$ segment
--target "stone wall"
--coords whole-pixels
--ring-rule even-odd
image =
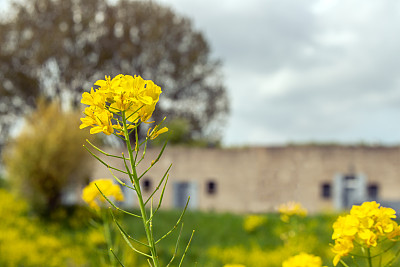
[[[146,182],[146,186],[154,189],[168,167],[172,163],[163,203],[163,208],[171,208],[182,205],[182,198],[189,192],[191,196],[191,208],[209,211],[252,212],[261,212],[272,211],[281,203],[292,200],[301,202],[306,208],[312,212],[331,210],[335,209],[335,198],[342,197],[344,190],[350,191],[354,188],[337,190],[338,186],[335,177],[342,181],[346,175],[350,174],[366,178],[361,181],[365,184],[365,198],[368,198],[368,189],[377,191],[378,200],[393,202],[400,201],[400,147],[362,146],[326,146],[310,145],[307,146],[257,147],[230,149],[167,147],[161,159],[142,179],[142,184]],[[147,168],[158,155],[159,148],[153,148],[147,150],[145,158],[139,167],[139,173]],[[96,163],[93,179],[111,177],[110,173],[104,165]],[[123,162],[109,157],[106,162],[111,162],[113,166],[124,169]],[[331,196],[322,197],[322,191],[324,184],[327,192]],[[114,171],[112,172],[120,178],[128,181],[127,177]],[[122,151],[113,151],[114,154],[120,155]],[[108,148],[104,150],[111,152]]]

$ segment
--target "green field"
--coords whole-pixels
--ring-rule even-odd
[[[316,215],[299,218],[288,223],[282,222],[278,214],[260,214],[262,220],[254,223],[245,229],[244,224],[248,215],[237,215],[225,213],[207,213],[192,211],[187,211],[184,217],[180,241],[177,247],[177,254],[171,266],[178,266],[181,256],[185,249],[193,230],[196,231],[182,266],[205,266],[210,267],[236,263],[248,266],[282,266],[282,261],[300,252],[307,252],[321,257],[325,265],[332,266],[332,253],[329,246],[331,242],[332,224],[337,215]],[[57,213],[52,220],[42,220],[28,214],[26,203],[13,197],[4,190],[0,190],[0,197],[0,266],[110,266],[107,247],[102,230],[101,220],[95,216],[85,207],[63,210]],[[114,223],[110,221],[110,226],[114,234],[113,249],[126,266],[148,266],[143,257],[135,253],[126,245]],[[160,237],[171,229],[180,215],[181,211],[160,211],[156,214],[154,229],[156,238]],[[176,240],[181,229],[179,225],[173,233],[159,243],[159,254],[163,267],[167,264],[174,253],[176,246]],[[115,213],[127,233],[137,239],[144,241],[143,228],[139,219]],[[132,243],[135,247],[144,251],[143,246]],[[108,215],[108,210],[103,211]]]

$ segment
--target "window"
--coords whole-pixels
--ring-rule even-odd
[[[378,185],[376,184],[369,184],[367,188],[368,198],[371,200],[376,200],[378,197]]]
[[[142,189],[144,192],[148,192],[152,190],[152,183],[150,179],[149,178],[145,178],[142,183]]]
[[[330,183],[323,183],[321,187],[321,194],[322,198],[323,198],[327,199],[331,197],[331,187]]]
[[[346,181],[350,181],[355,180],[355,175],[351,174],[347,175],[345,175],[344,178]]]
[[[216,193],[217,187],[216,182],[214,181],[208,181],[206,186],[206,190],[209,195],[212,195]]]

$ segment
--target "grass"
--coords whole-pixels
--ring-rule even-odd
[[[304,252],[322,257],[324,266],[332,266],[333,254],[330,249],[333,222],[338,218],[336,214],[324,214],[314,215],[303,218],[297,217],[286,223],[281,221],[279,215],[274,213],[257,215],[250,227],[243,227],[249,216],[226,213],[209,213],[197,211],[187,211],[183,220],[184,224],[176,257],[171,266],[177,266],[194,229],[195,234],[182,266],[213,267],[220,267],[226,264],[242,264],[248,267],[256,266],[277,267],[282,266],[282,262],[291,256]],[[111,266],[108,257],[109,248],[106,244],[102,230],[101,220],[88,211],[86,207],[62,210],[50,220],[43,220],[29,214],[26,203],[14,197],[4,189],[0,190],[0,266],[11,267],[23,266],[27,267],[42,266],[95,267]],[[148,265],[143,257],[135,253],[125,244],[114,223],[109,222],[114,234],[114,243],[112,247],[115,252],[127,266],[143,267]],[[154,219],[155,238],[161,237],[173,227],[180,215],[181,210],[160,210]],[[116,216],[123,227],[130,235],[141,241],[145,241],[145,235],[140,219],[115,212]],[[166,266],[174,252],[180,230],[180,226],[173,233],[158,244],[158,253],[162,266]],[[146,252],[146,247],[135,244],[138,249]],[[263,219],[258,220],[257,216]]]
[[[263,223],[250,231],[246,231],[243,226],[246,216],[226,213],[208,213],[196,211],[187,211],[183,220],[183,228],[179,243],[177,256],[171,266],[177,266],[194,229],[195,233],[188,252],[182,266],[215,267],[230,263],[244,264],[248,267],[255,266],[280,266],[285,257],[295,254],[297,249],[305,249],[297,244],[302,243],[305,235],[312,235],[316,240],[304,239],[308,241],[306,252],[312,252],[323,257],[325,262],[331,263],[331,256],[326,253],[330,241],[331,225],[336,216],[324,216],[320,215],[308,217],[296,224],[303,233],[292,236],[290,225],[281,222],[277,214],[263,214]],[[90,215],[87,208],[65,209],[54,215],[51,220],[43,220],[29,214],[26,203],[14,197],[4,189],[0,190],[0,266],[10,267],[17,266],[58,266],[86,266],[110,266],[108,258],[108,249],[104,239],[100,220]],[[110,222],[113,229],[115,245],[112,246],[116,253],[127,266],[149,266],[143,257],[132,252],[122,239],[114,223]],[[159,238],[171,229],[175,224],[182,211],[176,210],[165,211],[161,210],[157,213],[154,223],[155,238]],[[158,251],[163,267],[167,264],[174,252],[180,229],[179,226],[173,233],[159,243]],[[136,239],[144,241],[144,233],[140,219],[116,213],[118,219],[125,230]],[[139,245],[137,248],[146,251],[145,247]],[[262,264],[256,264],[248,259],[252,259]]]

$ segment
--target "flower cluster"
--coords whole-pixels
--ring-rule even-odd
[[[320,257],[309,254],[303,252],[295,256],[294,256],[283,262],[282,267],[322,267],[322,261]]]
[[[376,247],[379,241],[387,239],[393,241],[397,241],[396,237],[400,236],[400,228],[396,222],[392,219],[396,218],[395,212],[392,208],[381,207],[379,203],[373,202],[365,202],[361,205],[354,205],[350,211],[350,214],[343,216],[339,216],[333,225],[334,233],[333,231],[332,239],[336,241],[332,250],[336,254],[333,261],[334,265],[336,266],[342,257],[347,255],[354,249],[355,243],[367,248],[371,247]]]
[[[114,197],[118,201],[123,201],[124,199],[121,189],[118,185],[114,184],[111,179],[99,179],[89,183],[89,185],[84,188],[82,194],[82,198],[90,207],[95,209],[99,209],[98,201],[103,202],[104,204],[105,200],[102,194],[109,198]]]
[[[139,76],[124,75],[120,74],[112,78],[106,76],[104,80],[97,80],[94,85],[99,87],[95,90],[92,88],[90,92],[83,93],[81,103],[89,105],[83,113],[87,116],[81,119],[82,123],[79,128],[92,127],[89,133],[94,134],[102,132],[107,135],[112,135],[115,130],[117,134],[123,135],[121,122],[117,116],[124,116],[128,122],[134,123],[127,128],[134,128],[134,124],[140,121],[147,122],[151,117],[157,103],[162,92],[160,87],[150,80],[145,80]],[[166,127],[160,130],[166,131]]]
[[[247,215],[244,221],[243,226],[246,231],[250,233],[253,232],[266,223],[266,217],[258,215],[249,215],[248,217]]]
[[[295,215],[303,217],[304,217],[307,215],[307,211],[301,204],[301,203],[290,201],[290,202],[282,204],[278,207],[278,210],[281,216],[281,220],[285,222],[288,222],[291,216]]]

